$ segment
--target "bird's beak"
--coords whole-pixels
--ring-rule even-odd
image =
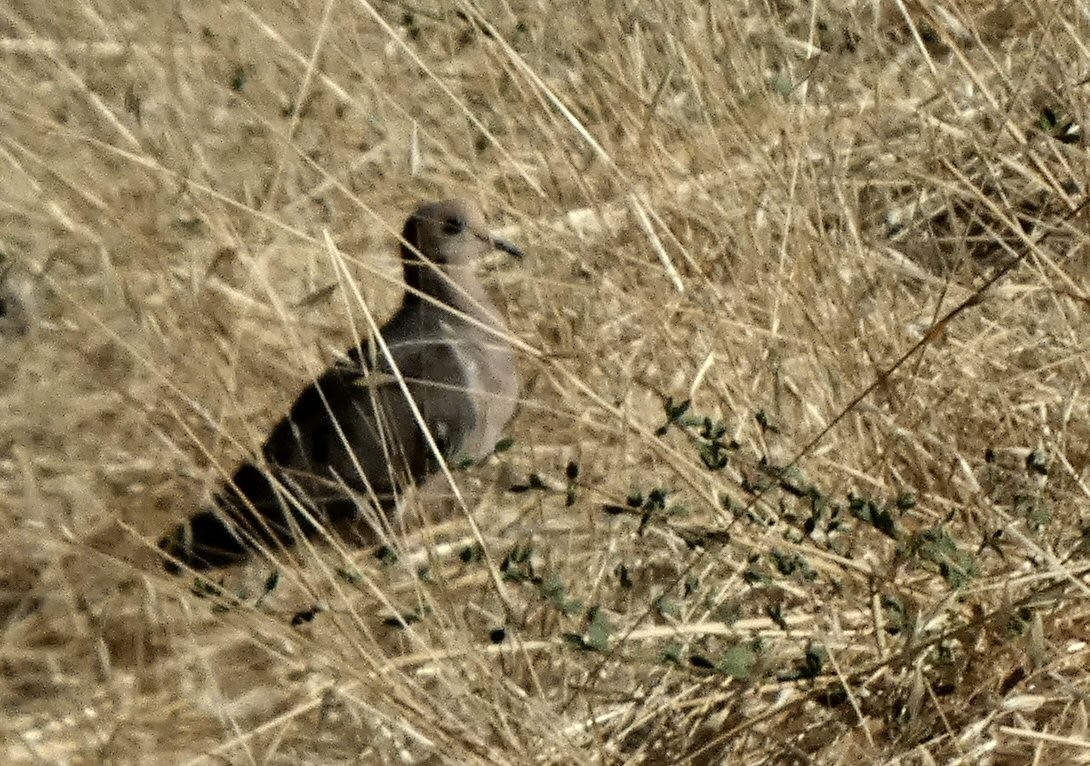
[[[523,252],[516,246],[507,240],[493,235],[490,239],[494,248],[502,251],[517,258],[522,259],[524,256]]]

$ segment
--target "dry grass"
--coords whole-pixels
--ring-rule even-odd
[[[5,260],[0,376],[0,480],[5,763],[1049,763],[1090,761],[1088,722],[1090,379],[1086,120],[1090,111],[1090,7],[1085,0],[796,2],[635,2],[402,4],[375,0],[154,4],[102,0],[66,5],[19,1],[0,8],[0,244]],[[343,265],[380,316],[396,302],[394,234],[421,198],[469,195],[532,254],[524,269],[491,272],[522,347],[525,402],[512,430],[515,446],[477,474],[491,487],[473,506],[488,556],[480,556],[465,516],[409,529],[386,565],[369,551],[312,547],[225,573],[220,589],[165,575],[150,541],[199,504],[361,322],[360,306],[337,272]],[[635,490],[647,501],[655,487],[671,490],[663,506],[618,512]],[[708,445],[696,415],[724,423],[723,450]],[[667,397],[692,408],[663,431]],[[513,494],[534,473],[548,487]],[[564,471],[579,466],[569,503]]]

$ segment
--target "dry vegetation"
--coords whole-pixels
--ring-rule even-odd
[[[1087,212],[1090,7],[1085,0],[755,2],[639,1],[402,3],[379,0],[255,0],[235,4],[17,1],[0,7],[0,249],[4,253],[0,332],[0,619],[5,763],[1052,763],[1089,761],[1090,569],[1090,241]],[[479,539],[464,515],[409,527],[392,555],[320,545],[230,570],[211,583],[164,574],[152,542],[170,524],[193,511],[363,320],[353,283],[380,318],[397,301],[395,231],[422,198],[468,195],[532,255],[523,268],[489,269],[520,345],[526,399],[512,428],[513,447],[468,475]]]

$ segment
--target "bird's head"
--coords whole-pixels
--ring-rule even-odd
[[[498,249],[517,257],[522,257],[521,251],[507,240],[489,234],[482,213],[473,203],[459,198],[423,204],[407,219],[402,235],[401,256],[406,267],[438,268],[444,271],[472,267],[476,260],[490,251]]]

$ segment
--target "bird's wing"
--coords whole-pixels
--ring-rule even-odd
[[[441,331],[436,333],[389,343],[389,350],[421,416],[444,458],[457,458],[462,451],[479,415],[476,399],[468,390],[470,383],[464,358],[464,344]],[[420,440],[420,461],[414,465],[413,478],[417,479],[436,470],[435,456],[419,428],[419,423],[403,395],[403,390],[395,378],[381,383],[405,409],[405,415]],[[382,370],[393,377],[388,365],[383,365]]]
[[[435,470],[437,462],[398,380],[383,358],[370,369],[361,364],[358,353],[349,363],[337,363],[300,394],[287,416],[272,430],[263,450],[266,460],[302,487],[306,494],[316,500],[325,493],[338,494],[337,486],[340,482],[388,503],[406,482],[415,482]],[[390,352],[422,417],[445,458],[457,456],[474,424],[477,413],[473,399],[465,395],[465,372],[456,347],[440,335],[390,342]]]

